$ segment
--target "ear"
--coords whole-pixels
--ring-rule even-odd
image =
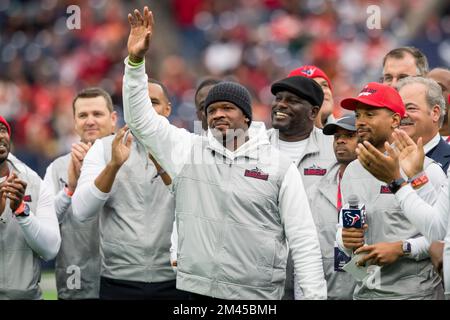
[[[318,116],[320,108],[319,106],[313,106],[311,107],[310,120],[314,121]]]
[[[169,102],[165,107],[163,112],[165,117],[168,118],[170,116],[172,109],[171,103]]]
[[[245,118],[245,122],[248,123],[251,121],[246,117]]]
[[[439,106],[440,105],[436,105],[432,108],[431,113],[431,114],[433,121],[434,122],[439,122],[441,111],[441,110]]]
[[[392,116],[392,122],[391,127],[392,129],[399,128],[400,126],[401,118],[399,114],[398,113],[394,113]]]
[[[118,116],[116,111],[113,111],[111,114],[111,120],[113,125],[113,129],[115,132],[116,127],[117,119],[118,121]]]

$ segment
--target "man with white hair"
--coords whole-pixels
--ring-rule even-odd
[[[450,163],[450,147],[442,138],[439,133],[441,127],[446,113],[445,103],[440,86],[433,80],[420,77],[408,77],[399,81],[396,87],[405,105],[407,117],[401,121],[401,128],[416,142],[419,137],[422,137],[426,156],[437,162],[446,174]]]

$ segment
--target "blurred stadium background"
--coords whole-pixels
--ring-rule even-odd
[[[69,151],[72,142],[77,140],[73,127],[71,102],[76,92],[88,86],[101,86],[111,94],[117,110],[122,115],[121,88],[128,30],[127,13],[148,4],[155,14],[156,28],[147,66],[150,75],[168,85],[173,106],[171,123],[192,130],[195,116],[193,98],[198,80],[207,75],[232,77],[250,89],[254,99],[254,119],[269,122],[271,96],[270,85],[274,80],[284,77],[290,69],[306,64],[314,64],[322,68],[332,80],[336,105],[345,97],[354,95],[367,81],[377,81],[381,75],[382,57],[392,48],[405,45],[416,46],[427,55],[431,67],[450,67],[450,0],[390,0],[386,1],[344,0],[164,0],[158,1],[76,0],[0,0],[0,112],[13,126],[14,153],[43,177],[47,165],[56,157]],[[66,23],[69,16],[66,9],[71,5],[78,5],[81,10],[81,30],[68,30]],[[378,5],[381,10],[381,30],[368,30],[366,23],[370,15],[366,9],[371,5]],[[46,297],[55,297],[51,274],[45,274]],[[341,115],[342,109],[335,107],[335,116]]]

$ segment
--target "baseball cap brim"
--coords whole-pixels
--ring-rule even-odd
[[[271,89],[272,94],[275,95],[279,92],[286,91],[290,92],[309,102],[312,105],[321,107],[324,98],[324,94],[322,88],[313,80],[309,78],[302,76],[293,76],[280,80],[272,84]]]
[[[372,100],[364,98],[365,97],[359,97],[357,98],[347,98],[342,100],[341,103],[341,107],[345,109],[354,111],[359,103],[375,107],[387,107],[381,103],[377,103]]]
[[[282,91],[286,91],[294,93],[302,98],[307,98],[295,87],[289,83],[283,82],[277,82],[279,83],[274,83],[271,88],[271,90],[272,94],[276,95],[277,93]]]
[[[323,133],[326,135],[334,135],[339,127],[350,131],[356,131],[356,127],[349,124],[341,123],[332,123],[325,125],[325,127],[323,129]]]

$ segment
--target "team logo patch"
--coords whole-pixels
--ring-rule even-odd
[[[359,94],[358,97],[361,96],[368,96],[373,94],[377,92],[377,90],[372,88],[365,87]]]
[[[315,165],[313,165],[313,166],[309,168],[305,168],[304,171],[304,175],[307,176],[323,176],[326,174],[327,170],[327,169],[322,168]]]
[[[344,210],[343,219],[344,219],[347,226],[354,227],[357,223],[361,219],[359,214],[352,213],[351,211],[350,211],[345,212]]]
[[[381,186],[380,190],[380,194],[392,194],[391,190],[387,187],[389,186]]]
[[[269,174],[263,172],[263,171],[256,167],[255,169],[249,170],[245,170],[244,176],[258,179],[263,180],[268,180]]]
[[[301,71],[301,72],[307,76],[311,76],[315,73],[316,69],[317,68],[307,68],[309,69],[305,69]]]
[[[26,195],[23,197],[23,201],[27,202],[31,202],[32,200],[32,199],[31,195]]]

